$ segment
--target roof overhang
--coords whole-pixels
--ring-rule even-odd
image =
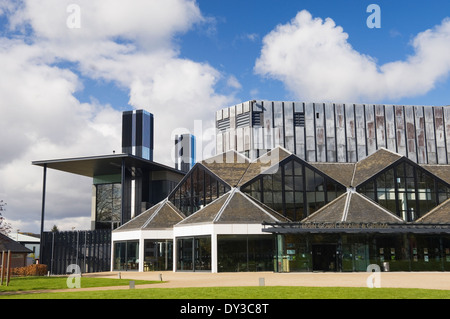
[[[344,222],[340,223],[319,223],[263,223],[263,232],[267,232],[281,234],[296,234],[319,233],[370,233],[393,234],[407,233],[424,234],[442,234],[440,233],[450,234],[450,224],[401,223],[348,223]]]
[[[168,171],[185,176],[185,173],[165,165],[161,164],[128,154],[110,154],[112,155],[107,155],[84,157],[59,159],[35,161],[32,162],[33,165],[49,168],[82,176],[91,177],[105,175],[120,174],[123,160],[125,162],[125,166],[129,167],[145,169],[152,171]]]

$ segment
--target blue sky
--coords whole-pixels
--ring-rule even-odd
[[[301,1],[269,0],[222,1],[216,0],[41,0],[0,0],[0,115],[3,125],[0,141],[0,198],[8,202],[7,211],[2,213],[15,229],[38,232],[41,203],[42,170],[29,164],[35,160],[108,154],[121,148],[121,111],[144,108],[155,115],[155,161],[172,166],[171,150],[172,135],[181,129],[196,134],[201,148],[198,159],[212,155],[202,150],[211,150],[213,143],[214,114],[218,109],[252,99],[322,102],[450,105],[450,2],[446,0],[420,1],[305,0]],[[89,229],[91,183],[89,179],[51,171],[48,177],[46,230],[56,224],[62,229]],[[365,22],[372,13],[366,11],[370,3],[380,6],[381,28],[369,28]],[[69,18],[77,18],[80,25],[70,25]],[[67,10],[74,4],[79,11]]]
[[[180,57],[211,65],[222,73],[235,76],[242,87],[236,95],[236,100],[246,101],[254,98],[272,100],[299,99],[289,92],[280,81],[262,77],[254,72],[255,61],[260,55],[263,38],[278,25],[288,23],[301,10],[308,10],[314,18],[330,18],[348,34],[348,41],[356,51],[374,58],[380,64],[406,59],[409,55],[414,54],[411,41],[417,34],[435,26],[450,15],[450,1],[360,1],[354,0],[332,1],[275,1],[271,0],[259,1],[255,0],[239,1],[200,0],[196,1],[207,22],[195,25],[186,33],[175,35],[174,42],[178,48]],[[95,81],[85,78],[85,90],[79,92],[80,99],[94,96],[103,101],[122,108],[128,101],[127,91],[102,81]],[[378,101],[363,101],[368,103],[375,102],[390,104],[425,104],[444,105],[448,104],[448,92],[450,85],[447,79],[437,83],[435,88],[426,94],[415,96],[406,96],[399,99],[382,99]],[[373,3],[378,4],[381,10],[381,28],[368,28],[365,21],[371,13],[366,11],[368,6]],[[230,94],[230,89],[226,87],[225,79],[216,86],[217,91],[226,94]]]

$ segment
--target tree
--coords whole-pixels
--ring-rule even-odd
[[[6,210],[5,207],[8,204],[2,200],[0,200],[0,233],[4,235],[8,235],[9,234],[11,230],[11,226],[10,224],[6,222],[5,218],[2,216],[1,212]]]
[[[51,230],[51,232],[59,232],[59,230],[57,226],[55,225],[54,225]]]

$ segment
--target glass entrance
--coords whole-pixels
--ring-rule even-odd
[[[313,271],[336,271],[337,262],[336,255],[337,257],[336,250],[336,244],[312,244],[312,251]]]
[[[206,236],[204,237],[197,237],[181,238],[177,239],[177,270],[186,271],[204,271],[202,270],[211,271],[211,236]]]

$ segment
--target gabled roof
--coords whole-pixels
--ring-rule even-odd
[[[311,222],[343,223],[341,222],[354,223],[404,223],[404,221],[368,198],[358,193],[349,191],[336,199],[301,221],[302,223]]]
[[[416,223],[441,223],[450,224],[450,199],[448,199],[442,203],[420,218],[416,220]]]
[[[221,224],[260,224],[266,222],[287,222],[287,219],[271,209],[255,201],[236,188],[233,189],[198,211],[177,224],[177,225],[203,224],[208,223]]]
[[[355,187],[368,180],[368,179],[397,161],[403,157],[402,155],[398,154],[386,149],[382,148],[378,150],[378,151],[356,163],[353,179],[351,185]]]
[[[239,153],[233,150],[217,155],[205,160],[201,161],[200,164],[204,166],[214,174],[232,187],[235,187],[249,166],[250,160],[246,157]]]
[[[290,152],[280,146],[278,146],[270,151],[264,154],[250,163],[247,169],[239,182],[238,186],[241,186],[248,182],[259,175],[266,172],[270,169],[277,168],[278,163],[290,156],[295,156]]]
[[[184,214],[179,211],[171,202],[166,199],[137,216],[118,228],[113,232],[134,230],[143,229],[170,229],[176,224],[181,221],[185,218]]]
[[[347,187],[351,186],[352,180],[354,173],[356,163],[309,163],[309,164],[341,184]]]
[[[431,173],[447,183],[450,184],[450,165],[441,165],[443,164],[435,165],[425,164],[421,164],[420,166]]]
[[[21,244],[15,241],[7,236],[0,233],[0,252],[6,251],[10,251],[13,253],[31,253],[32,251]]]

